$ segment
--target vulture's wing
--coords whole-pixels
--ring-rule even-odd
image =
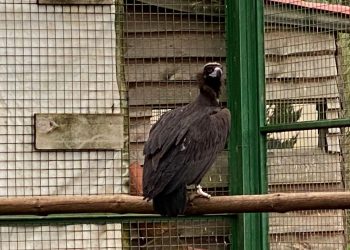
[[[188,133],[188,138],[193,139],[195,143],[188,143],[188,151],[186,155],[186,166],[190,166],[186,170],[186,185],[195,184],[199,184],[204,175],[205,175],[216,159],[219,152],[223,150],[227,141],[231,122],[231,117],[228,109],[221,109],[220,111],[210,115],[202,120],[201,125],[197,127],[191,127]]]
[[[218,109],[210,113],[200,112],[194,116],[188,116],[185,110],[180,109],[176,109],[165,114],[161,118],[151,129],[149,139],[145,145],[145,158],[143,180],[144,197],[152,198],[159,193],[170,193],[181,185],[186,184],[198,184],[204,175],[215,160],[218,153],[223,150],[226,142],[230,126],[230,112],[226,109]]]

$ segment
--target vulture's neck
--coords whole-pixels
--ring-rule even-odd
[[[200,93],[198,97],[198,102],[204,105],[211,106],[219,106],[219,92],[213,89],[206,85],[204,85],[200,87]]]

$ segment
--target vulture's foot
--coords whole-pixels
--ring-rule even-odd
[[[193,202],[196,198],[200,198],[203,197],[208,199],[212,198],[210,197],[212,196],[202,190],[202,187],[199,185],[197,185],[196,188],[196,193],[193,193],[188,196],[188,204],[191,205],[193,204]]]
[[[199,185],[196,186],[197,190],[197,193],[198,195],[206,198],[209,199],[211,198],[211,195],[203,191],[201,186]]]
[[[193,205],[193,201],[197,198],[201,197],[199,194],[195,193],[191,193],[188,197],[188,203],[191,207]]]

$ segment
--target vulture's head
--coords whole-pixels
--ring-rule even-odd
[[[218,95],[219,96],[222,83],[223,69],[222,65],[216,62],[211,62],[204,65],[203,70],[202,72],[198,74],[198,78],[200,90],[203,91],[212,90],[215,94],[217,99]]]

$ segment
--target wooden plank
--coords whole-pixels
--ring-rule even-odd
[[[199,91],[197,86],[193,85],[184,85],[176,83],[171,83],[167,84],[145,84],[141,86],[131,87],[129,89],[129,106],[159,105],[184,104],[186,104],[194,100],[197,96]]]
[[[55,5],[111,5],[113,4],[113,0],[38,0],[38,4]]]
[[[284,191],[282,192],[295,191],[312,191],[343,190],[341,172],[341,156],[333,154],[329,154],[324,152],[320,149],[315,148],[306,150],[304,148],[300,149],[269,150],[267,158],[268,169],[268,181],[271,191],[275,192]],[[210,188],[219,187],[228,187],[228,156],[227,151],[223,151],[219,155],[217,160],[209,170],[202,182],[202,186]]]
[[[134,118],[151,117],[152,115],[152,108],[148,107],[130,107],[129,110],[129,116],[130,118]]]
[[[348,21],[347,16],[343,15],[339,15],[332,13],[324,13],[315,15],[315,9],[303,9],[294,6],[288,7],[285,5],[267,4],[264,8],[265,24],[277,24],[295,27],[301,27],[307,29],[323,29],[335,31],[350,32],[350,24]],[[199,16],[220,16],[224,11],[224,5],[216,6],[209,3],[206,5],[189,4],[188,1],[181,0],[181,5],[178,0],[175,4],[171,4],[166,0],[142,0],[144,3],[178,11],[185,14]]]
[[[335,109],[327,109],[326,114],[326,119],[330,120],[333,119],[339,119],[339,114],[340,110]],[[328,133],[331,134],[338,134],[338,136],[341,132],[341,129],[336,127],[334,128],[328,128]],[[327,103],[327,108],[328,108],[328,104]]]
[[[330,128],[328,129],[328,133],[333,134],[338,134],[338,136],[341,132],[341,130],[338,126],[338,128]]]
[[[300,234],[289,234],[284,236],[278,235],[271,235],[269,243],[270,245],[270,250],[293,250],[291,249],[318,250],[320,249],[325,250],[345,250],[346,242],[344,233],[340,232],[338,233],[317,234],[313,233],[307,234],[306,233]]]
[[[65,150],[104,149],[117,150],[122,148],[124,143],[123,128],[123,116],[118,114],[46,114],[40,113],[34,115],[35,123],[35,148],[38,150]]]
[[[140,242],[140,238],[136,239],[135,237],[131,242],[131,246],[130,249],[153,249],[158,250],[162,249],[173,250],[215,250],[219,249],[224,250],[229,250],[231,246],[227,243],[230,236],[228,233],[225,235],[220,235],[216,236],[215,234],[202,236],[198,235],[197,237],[183,237],[176,235],[169,235],[165,234],[161,236],[153,238],[147,237],[142,237]]]
[[[141,143],[146,142],[149,136],[149,132],[151,128],[151,125],[150,118],[144,117],[146,118],[130,119],[130,120],[129,126],[130,124],[129,131],[129,137],[130,143]]]
[[[333,119],[339,119],[339,111],[341,110],[332,109],[331,110],[327,110],[326,113],[326,119],[330,120]]]
[[[302,103],[309,102],[315,102],[319,99],[328,98],[338,98],[339,95],[336,78],[327,79],[308,81],[300,81],[282,82],[273,80],[267,81],[266,86],[266,101],[289,100],[296,100],[294,101],[302,100]]]
[[[340,153],[341,151],[340,143],[340,139],[338,134],[328,134],[326,135],[327,145],[327,149],[329,153]]]
[[[185,82],[180,83],[174,82],[149,84],[149,83],[131,86],[129,90],[129,95],[130,105],[137,105],[141,106],[146,105],[173,104],[185,104],[195,99],[198,94],[198,90],[195,82]],[[306,103],[314,103],[325,98],[338,98],[339,95],[335,79],[327,79],[321,85],[319,81],[305,82],[293,82],[285,83],[274,81],[268,81],[266,85],[266,101],[287,101],[293,103],[301,102]],[[221,99],[222,103],[226,101],[226,95],[224,90]]]
[[[342,184],[341,169],[341,158],[339,155],[326,153],[316,148],[307,150],[303,149],[299,149],[269,150],[267,161],[269,171],[268,178],[270,189],[275,192],[280,191],[288,191],[290,187],[292,191],[297,189],[293,185],[300,185],[299,191],[306,190],[314,190],[312,191],[323,190],[321,185],[327,185],[324,190],[330,189],[330,185]],[[228,187],[228,158],[227,151],[223,151],[219,155],[216,161],[202,180],[202,186],[208,188]],[[143,144],[137,143],[131,145],[132,155],[133,160],[138,160],[140,164],[143,164]],[[337,186],[333,189],[338,191],[341,186]]]
[[[189,81],[195,81],[197,74],[203,70],[203,66],[208,62],[202,59],[192,63],[167,63],[161,62],[153,63],[141,63],[129,64],[128,67],[125,67],[125,74],[127,82],[158,82]],[[226,72],[226,67],[225,63],[222,63],[224,72]]]
[[[291,193],[300,192],[330,192],[343,191],[344,187],[343,183],[338,182],[336,183],[316,183],[296,184],[269,184],[268,191],[269,189],[269,193],[273,193],[286,192],[288,193],[293,192]]]
[[[335,40],[334,35],[327,33],[299,32],[291,30],[287,31],[275,31],[265,32],[265,54],[270,55],[285,55],[306,54],[322,52],[326,52],[334,54],[336,49]],[[194,17],[190,16],[183,17],[182,15],[162,15],[151,13],[136,13],[132,15],[128,15],[126,22],[126,32],[130,34],[141,33],[143,35],[154,32],[167,32],[168,35],[171,32],[196,32],[211,33],[225,30],[223,24],[221,23],[198,22]]]
[[[159,33],[166,32],[166,37],[170,34],[177,36],[181,35],[185,32],[202,32],[203,34],[196,34],[204,37],[206,32],[211,36],[219,31],[225,31],[222,23],[199,22],[194,18],[190,16],[184,17],[180,15],[162,15],[150,13],[137,13],[132,15],[128,15],[126,22],[126,32],[129,33],[130,40],[137,39],[137,33],[142,34],[142,37],[147,36],[152,37],[150,33],[157,32],[152,36],[159,36]],[[307,54],[313,54],[323,52],[334,54],[336,49],[335,40],[333,35],[326,33],[298,32],[290,30],[291,31],[273,31],[265,33],[265,55],[284,55]],[[219,46],[225,48],[224,39],[220,39],[223,43]],[[218,36],[225,36],[219,33]]]
[[[177,238],[182,237],[186,238],[189,237],[207,237],[211,235],[219,236],[228,234],[230,225],[229,221],[221,220],[185,220],[179,219],[175,221],[171,220],[162,222],[157,221],[146,223],[139,223],[130,225],[136,229],[131,231],[130,239],[137,239],[143,237],[154,238],[162,236],[168,236],[170,235]]]
[[[203,178],[201,182],[201,185],[206,188],[219,188],[228,187],[229,180],[228,165],[228,153],[227,151],[224,151],[220,152],[216,160],[207,173]]]
[[[200,33],[194,34],[179,32],[181,33],[160,34],[156,36],[147,36],[143,35],[138,37],[126,37],[125,59],[134,59],[153,58],[157,59],[161,58],[192,57],[206,57],[204,58],[213,57],[226,57],[225,40],[223,33],[209,34]]]
[[[186,0],[178,0],[170,2],[167,0],[140,0],[142,3],[155,6],[178,11],[188,15],[190,14],[194,14],[197,16],[205,15],[212,16],[222,16],[222,18],[225,11],[225,5],[221,4],[220,5],[211,3],[210,1],[206,2],[207,1],[201,2],[199,4],[195,2]]]
[[[129,173],[129,194],[135,196],[142,196],[143,190],[142,183],[143,167],[137,162],[139,161],[134,161],[131,159],[130,158]]]
[[[265,72],[266,78],[280,79],[293,78],[293,79],[302,78],[316,78],[335,77],[338,75],[337,68],[336,59],[334,55],[319,55],[317,56],[306,56],[284,57],[267,57],[265,63]]]
[[[129,148],[130,163],[131,162],[137,162],[141,165],[145,164],[144,163],[144,155],[143,153],[144,143],[140,142],[142,143],[130,143]]]
[[[347,16],[343,15],[339,15],[332,13],[322,13],[322,15],[315,15],[315,9],[303,9],[294,6],[290,7],[286,7],[286,5],[281,5],[272,4],[264,6],[264,19],[266,24],[278,24],[288,26],[301,27],[307,29],[323,29],[335,31],[350,32],[350,24],[348,21]],[[204,5],[189,4],[188,0],[181,0],[181,4],[177,0],[176,4],[171,4],[166,0],[142,0],[144,3],[178,11],[185,14],[189,15],[191,14],[195,16],[221,16],[225,11],[223,5],[219,6],[213,6],[212,4]]]
[[[288,31],[271,31],[265,33],[265,54],[270,55],[277,55],[284,56],[291,55],[310,54],[314,54],[322,52],[327,52],[330,54],[334,54],[336,50],[336,47],[334,35],[327,33],[320,33],[297,31],[290,30]]]
[[[132,106],[157,105],[186,104],[195,99],[198,94],[198,89],[196,84],[194,81],[172,82],[166,82],[156,83],[157,79],[155,79],[155,83],[140,83],[136,85],[130,85],[129,94],[129,104]],[[284,83],[275,81],[267,81],[266,88],[266,101],[287,101],[292,103],[296,103],[300,102],[305,103],[314,103],[325,98],[338,98],[339,95],[335,79],[328,79],[321,83],[318,81],[305,82],[301,81],[289,82]],[[225,89],[223,89],[220,99],[224,103],[226,100],[226,96]]]
[[[327,99],[327,110],[336,110],[340,111],[338,110],[342,108],[341,107],[339,97],[337,98],[331,99]]]
[[[300,184],[335,183],[342,183],[341,168],[341,157],[336,154],[328,154],[317,148],[302,148],[300,149],[293,149],[271,150],[268,151],[267,159],[268,173],[268,184],[273,185]]]
[[[324,233],[344,232],[344,212],[341,210],[331,210],[327,211],[315,211],[279,213],[270,213],[269,223],[270,221],[270,232],[271,237],[286,237],[286,234],[292,234],[295,236],[299,234],[311,233],[315,235],[319,233]],[[171,221],[172,220],[162,222],[156,221],[147,223],[145,222],[131,224],[132,228],[130,238],[132,239],[138,239],[141,237],[147,237],[150,242],[154,239],[161,236],[164,238],[172,236],[175,240],[179,238],[185,238],[208,237],[211,235],[220,236],[224,236],[228,234],[229,230],[229,221],[220,220],[198,221],[192,221],[181,220]]]
[[[317,88],[329,88],[328,85],[331,84],[331,86],[328,90],[330,97],[333,97],[333,93],[338,93],[336,77],[338,75],[337,70],[335,57],[331,55],[324,55],[322,56],[308,56],[286,57],[272,57],[266,59],[266,65],[265,69],[266,73],[266,77],[269,82],[274,82],[274,79],[296,79],[300,78],[304,81],[299,80],[299,82],[304,84],[303,87],[307,87],[307,84],[311,84],[313,88],[316,84],[321,85]],[[204,59],[196,63],[167,63],[163,62],[155,63],[140,63],[130,64],[125,68],[126,72],[126,81],[131,82],[156,82],[189,81],[195,81],[197,73],[202,71],[203,66],[206,62]],[[333,79],[322,80],[324,83],[312,79],[323,78],[327,77]],[[286,86],[287,90],[288,85],[293,83],[283,82]],[[226,66],[223,62],[224,72],[226,71]],[[311,78],[309,82],[304,80],[306,78]],[[308,90],[308,91],[310,96],[313,92]]]
[[[344,214],[343,210],[333,210],[329,211],[320,211],[317,213],[298,213],[290,212],[282,214],[278,213],[270,213],[269,220],[269,233],[272,234],[304,233],[331,232],[343,232],[345,228],[344,221]]]
[[[170,32],[199,32],[208,33],[221,31],[225,30],[224,22],[214,22],[198,21],[198,16],[194,16],[184,15],[180,13],[176,14],[176,13],[169,15],[159,15],[159,13],[144,12],[142,13],[132,12],[134,13],[126,15],[125,29],[124,31],[130,36],[137,33],[141,33],[143,34],[157,32],[155,33]]]
[[[331,185],[338,183],[341,185],[342,181],[341,174],[341,158],[339,155],[329,154],[324,152],[320,149],[315,148],[306,150],[302,148],[300,149],[269,150],[267,159],[269,170],[268,178],[270,187],[275,192],[279,190],[285,191],[286,190],[283,186],[288,185],[293,189],[290,185],[298,185],[300,186],[307,185],[299,190],[319,190],[323,188],[318,184]],[[205,188],[228,187],[228,160],[227,152],[223,151],[219,155],[216,161],[203,179],[202,184]],[[143,143],[131,143],[130,148],[131,156],[132,160],[137,160],[142,165],[144,160],[143,151]],[[148,137],[146,133],[139,142]],[[144,128],[144,126],[140,124],[140,128]],[[328,185],[325,189],[329,189]],[[340,187],[336,187],[338,191]]]

